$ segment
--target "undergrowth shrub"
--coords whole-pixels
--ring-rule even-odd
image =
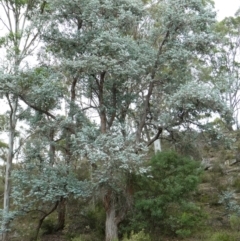
[[[135,233],[132,231],[129,238],[128,239],[126,234],[125,237],[121,240],[124,241],[151,241],[150,236],[150,235],[145,233],[144,230],[139,231],[141,232]]]
[[[76,237],[75,237],[70,240],[72,241],[86,241],[80,236]]]
[[[153,236],[157,236],[158,234],[179,236],[184,238],[192,234],[195,229],[200,227],[202,221],[205,217],[201,209],[191,202],[192,193],[197,190],[197,187],[200,181],[201,170],[198,163],[186,157],[181,156],[174,152],[161,152],[154,156],[151,160],[149,164],[151,168],[150,172],[143,176],[137,176],[135,182],[135,188],[136,190],[134,198],[135,202],[133,212],[129,215],[128,222],[123,223],[121,229],[123,233],[126,232],[130,233],[133,230],[138,233],[143,229],[149,231]]]
[[[239,233],[240,229],[240,217],[235,214],[231,215],[230,215],[229,219],[230,223],[230,225],[233,231],[238,231]]]
[[[229,233],[222,231],[224,232],[218,232],[213,234],[210,239],[209,241],[236,241],[238,240],[236,235],[233,233],[234,234],[230,233]]]

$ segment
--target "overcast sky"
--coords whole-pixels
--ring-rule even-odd
[[[240,0],[214,0],[215,2],[215,9],[217,10],[218,14],[218,20],[222,20],[224,18],[229,16],[233,16],[240,6]]]

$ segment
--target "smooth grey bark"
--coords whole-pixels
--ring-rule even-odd
[[[9,95],[7,95],[8,103],[9,101],[10,110],[9,131],[8,141],[9,145],[7,160],[6,165],[5,181],[4,188],[4,193],[3,212],[4,214],[2,226],[2,230],[4,231],[2,234],[2,241],[4,241],[8,240],[7,230],[9,229],[9,215],[10,201],[11,181],[11,176],[12,164],[14,156],[13,150],[14,148],[14,138],[16,129],[17,119],[16,115],[18,106],[18,98],[13,96],[14,100],[12,104]]]
[[[107,211],[106,209],[106,213],[105,230],[105,236],[106,236],[105,240],[108,241],[114,241],[118,239],[118,224],[116,222],[116,213],[114,205],[110,205],[108,209]]]
[[[108,190],[104,197],[104,206],[106,214],[105,227],[105,241],[113,241],[118,240],[118,221],[116,213],[116,209],[113,195],[111,191],[109,190]]]

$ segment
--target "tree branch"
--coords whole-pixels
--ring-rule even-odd
[[[54,115],[47,111],[43,110],[42,109],[38,107],[33,105],[26,100],[22,95],[19,95],[19,98],[26,104],[33,109],[40,112],[45,114],[55,120],[56,120],[56,117]]]
[[[147,146],[149,146],[155,141],[158,139],[163,130],[161,126],[160,128],[159,126],[157,134],[148,142]]]

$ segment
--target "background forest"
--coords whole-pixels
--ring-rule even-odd
[[[212,0],[50,0],[0,0],[0,21],[3,27],[0,42],[0,104],[5,113],[0,116],[0,125],[3,136],[0,146],[2,163],[0,188],[2,200],[0,230],[2,241],[17,240],[30,241],[45,240],[96,241],[100,240],[111,241],[156,241],[178,240],[201,241],[238,241],[240,236],[240,207],[238,202],[240,189],[239,166],[240,158],[239,123],[240,54],[240,11],[236,11],[236,15],[217,22]],[[159,139],[163,151],[154,152],[154,145]]]

